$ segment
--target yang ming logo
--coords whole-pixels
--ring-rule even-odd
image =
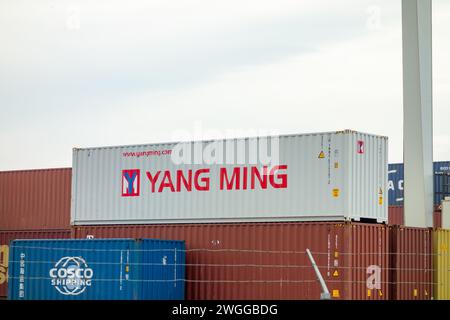
[[[129,170],[123,170],[122,173],[122,196],[124,197],[135,196],[139,196],[140,192],[140,170],[138,169],[133,169]]]
[[[93,271],[82,257],[63,257],[56,263],[54,268],[50,269],[49,274],[51,278],[51,285],[55,287],[62,295],[78,295],[84,292],[86,288],[92,285]]]

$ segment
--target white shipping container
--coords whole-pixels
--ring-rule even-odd
[[[223,140],[77,149],[73,150],[73,165],[71,223],[75,225],[113,224],[184,223],[282,221],[336,221],[370,219],[379,222],[387,222],[387,137],[346,130],[334,132]]]

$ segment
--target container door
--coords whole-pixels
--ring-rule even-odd
[[[180,263],[183,264],[184,262],[180,260],[180,251],[175,244],[171,244],[166,242],[149,240],[144,240],[142,243],[142,255],[141,259],[142,267],[141,273],[142,285],[142,299],[153,300],[161,300],[184,299],[184,284],[178,280],[183,278],[185,274],[180,274]]]

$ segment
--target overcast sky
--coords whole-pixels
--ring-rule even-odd
[[[0,170],[63,167],[71,166],[72,147],[135,144],[173,141],[180,129],[192,133],[201,128],[202,138],[216,138],[231,134],[241,136],[276,131],[280,133],[301,133],[351,129],[389,136],[389,162],[402,162],[402,91],[401,0],[226,0],[64,1],[0,0]],[[433,0],[434,118],[434,160],[450,160],[450,0]]]

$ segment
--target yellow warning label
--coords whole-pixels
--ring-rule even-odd
[[[339,192],[341,191],[337,188],[336,188],[332,190],[333,196],[334,197],[339,197]]]
[[[378,204],[379,202],[379,205],[382,205],[383,203],[383,198],[381,195],[379,198]]]
[[[440,245],[441,251],[447,251],[448,247],[446,243],[441,243],[441,247]]]
[[[339,168],[339,163],[337,162],[334,163],[334,168],[337,169]]]
[[[379,296],[382,297],[383,295],[382,291],[380,289],[379,291]]]
[[[332,292],[332,297],[337,298],[339,298],[340,297],[340,293],[338,289],[333,289]]]
[[[371,297],[371,289],[368,289],[367,292],[367,297]]]
[[[126,266],[125,271],[125,272],[129,272],[129,266]]]
[[[335,251],[334,253],[334,257],[337,258],[339,257],[339,252]]]
[[[415,289],[413,291],[413,296],[416,297],[418,296],[418,291],[419,290]]]
[[[333,276],[335,277],[338,277],[339,275],[338,270],[336,270],[333,272]]]
[[[325,158],[325,154],[322,150],[319,154],[318,158],[320,159]]]

